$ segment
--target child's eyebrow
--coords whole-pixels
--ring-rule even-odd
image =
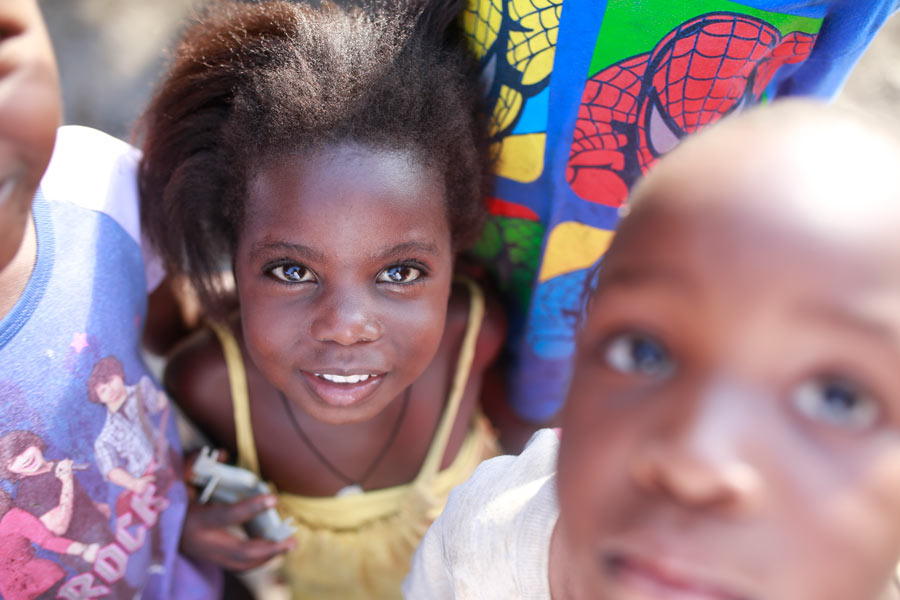
[[[439,253],[437,246],[429,242],[413,240],[394,245],[379,252],[371,258],[376,260],[392,258],[402,254],[411,253],[421,253],[435,255]]]
[[[808,305],[800,306],[798,311],[804,316],[813,318],[831,324],[835,324],[845,329],[853,330],[893,346],[900,348],[900,335],[889,319],[883,319],[871,314],[845,306],[835,305]]]
[[[250,253],[251,259],[255,259],[261,254],[276,251],[284,251],[293,254],[300,255],[309,260],[324,261],[326,257],[324,253],[307,245],[296,243],[292,243],[284,241],[265,240],[256,244],[251,248]]]
[[[607,270],[601,266],[598,278],[598,288],[620,287],[637,287],[647,285],[662,285],[680,289],[685,292],[692,293],[697,289],[692,280],[676,268],[672,268],[664,265],[626,265],[624,266],[617,266]]]

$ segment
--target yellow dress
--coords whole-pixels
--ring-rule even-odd
[[[278,491],[278,509],[282,516],[291,516],[296,529],[297,549],[285,556],[283,571],[294,599],[336,599],[349,600],[402,598],[401,585],[409,569],[412,554],[431,523],[440,513],[452,488],[466,480],[480,462],[499,453],[496,438],[485,416],[477,414],[468,434],[451,465],[443,471],[439,469],[467,382],[484,313],[484,295],[474,282],[464,281],[470,291],[470,311],[452,385],[440,423],[420,471],[412,482],[404,485],[336,497],[304,497]],[[215,327],[226,357],[233,402],[239,465],[260,475],[251,422],[246,376],[240,350],[230,330]]]

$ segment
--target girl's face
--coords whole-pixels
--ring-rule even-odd
[[[883,598],[900,554],[900,266],[883,238],[873,243],[871,235],[817,237],[809,224],[785,224],[768,209],[699,206],[668,209],[662,199],[623,226],[604,266],[581,337],[564,421],[558,476],[561,515],[554,541],[563,544],[573,597],[612,600],[688,599],[697,600],[873,600]]]
[[[331,424],[358,422],[373,418],[421,375],[434,356],[443,333],[453,267],[453,253],[442,182],[437,172],[423,165],[411,152],[378,150],[347,143],[306,156],[287,156],[262,168],[252,180],[234,262],[245,342],[251,359],[273,385],[312,417]]]

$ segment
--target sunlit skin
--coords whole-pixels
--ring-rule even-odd
[[[893,180],[900,150],[873,133],[815,106],[786,106],[764,115],[744,117],[695,138],[666,158],[639,190],[608,254],[581,335],[564,421],[558,476],[561,515],[552,539],[550,579],[554,600],[880,600],[897,597],[889,583],[900,554],[900,263],[898,186]]]
[[[409,483],[417,474],[443,411],[468,314],[469,292],[451,284],[454,272],[454,252],[441,177],[410,150],[379,149],[342,142],[309,154],[285,156],[262,165],[250,182],[243,225],[233,261],[241,311],[231,323],[244,353],[250,391],[253,428],[263,474],[281,490],[306,495],[332,495],[348,483],[335,476],[296,434],[281,398],[282,392],[294,417],[319,451],[349,477],[359,477],[386,444],[397,421],[402,426],[364,487],[376,489]],[[234,450],[233,415],[221,405],[231,394],[218,341],[201,336],[175,356],[167,372],[167,387],[223,447]],[[475,410],[483,370],[496,353],[503,335],[496,312],[490,305],[476,350],[475,362],[444,460],[445,465],[455,457]],[[366,378],[355,383],[327,381],[336,378]],[[403,399],[408,390],[410,403],[401,421]]]
[[[50,158],[61,117],[61,102],[57,70],[51,46],[35,0],[0,0],[0,317],[6,314],[18,298],[30,275],[36,254],[36,246],[30,212],[31,201]]]

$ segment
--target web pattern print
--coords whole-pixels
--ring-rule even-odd
[[[604,69],[588,80],[582,97],[567,166],[567,179],[573,190],[583,199],[612,206],[619,206],[626,198],[630,185],[661,156],[676,146],[680,139],[749,104],[756,103],[778,69],[787,64],[798,63],[808,58],[816,37],[799,31],[783,36],[770,24],[751,16],[732,13],[710,13],[685,22],[666,35],[651,52],[631,57]]]
[[[532,66],[545,52],[553,53],[557,43],[562,4],[561,0],[512,0],[508,5],[510,16],[517,27],[510,30],[507,57],[509,64],[522,74],[522,84],[527,86],[538,82],[548,75],[544,69]]]
[[[484,58],[500,34],[500,29],[503,18],[503,0],[477,0],[473,2],[469,2],[462,12],[460,17],[462,29],[466,36],[470,48],[478,59]]]
[[[470,48],[482,64],[487,94],[494,104],[490,121],[490,136],[495,141],[500,141],[512,132],[528,99],[541,92],[548,84],[556,46],[563,0],[470,0],[461,15],[462,28]]]

